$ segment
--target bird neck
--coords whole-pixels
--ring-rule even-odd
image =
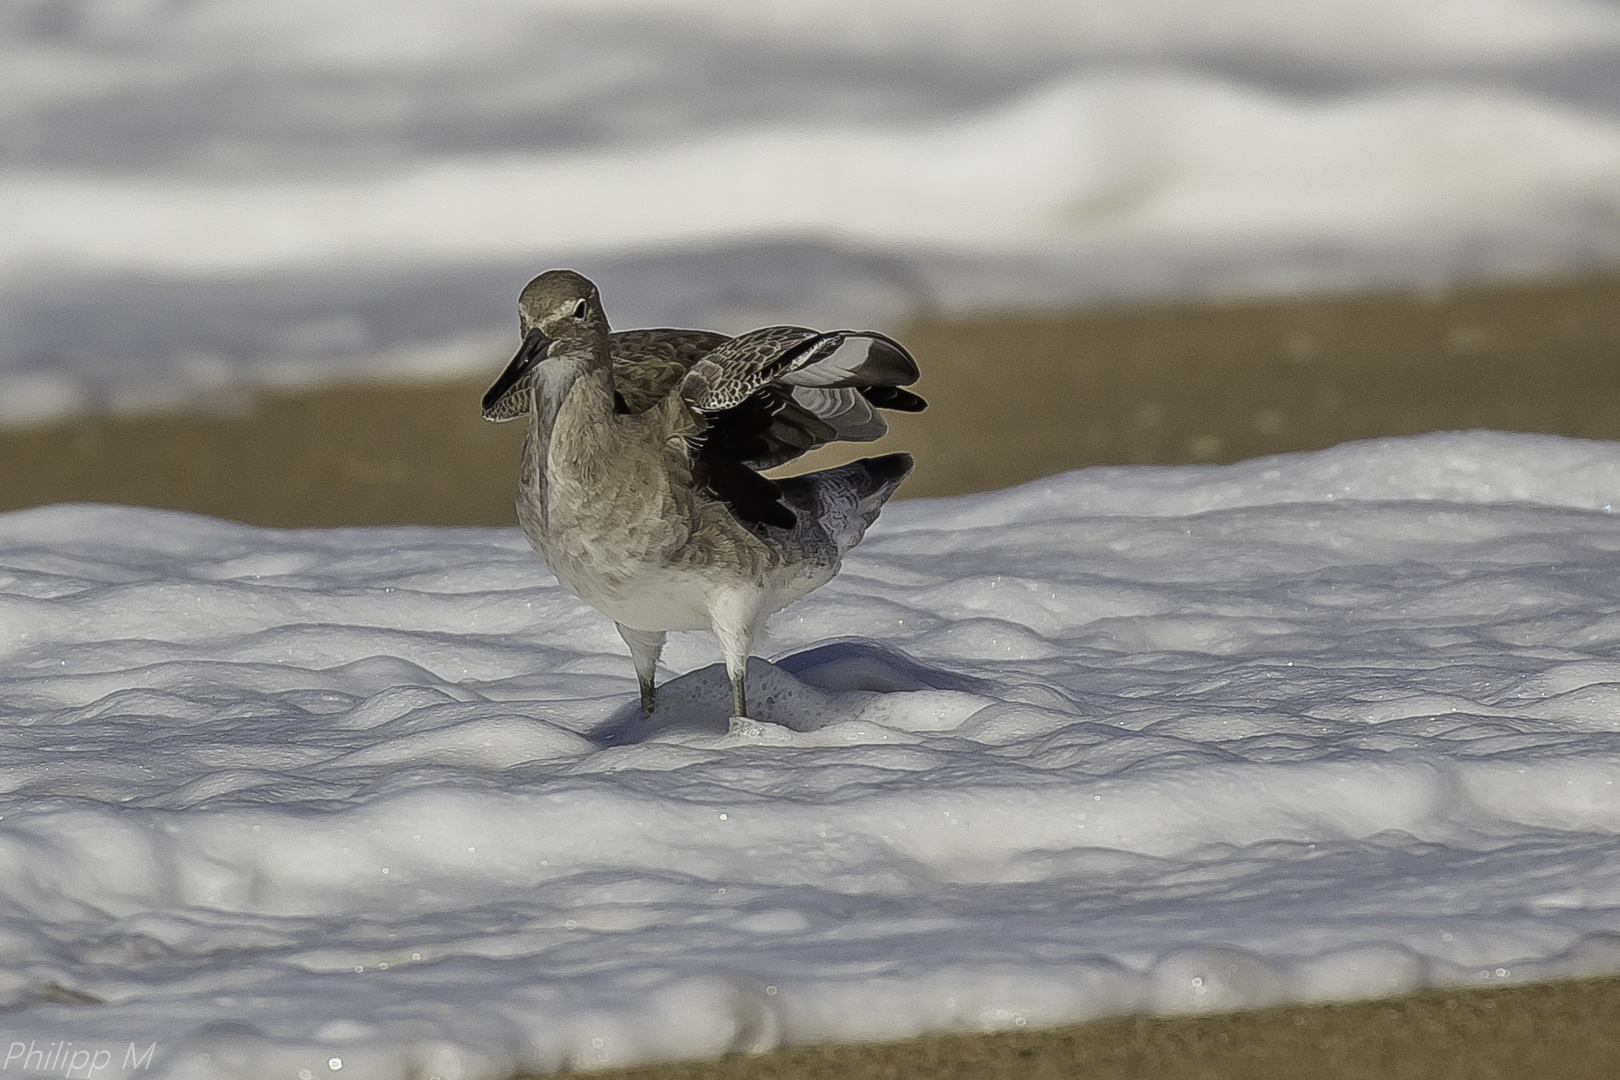
[[[530,428],[525,444],[524,474],[526,482],[539,487],[544,487],[553,434],[559,414],[566,402],[572,416],[583,410],[585,419],[607,423],[613,419],[615,391],[610,353],[605,337],[550,357],[537,368],[533,386],[534,406],[530,413]]]

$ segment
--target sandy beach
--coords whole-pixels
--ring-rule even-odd
[[[1395,292],[1220,303],[1145,304],[1055,313],[1016,313],[918,321],[898,332],[920,361],[927,412],[895,418],[891,434],[879,443],[828,449],[811,467],[895,449],[909,450],[919,462],[900,497],[944,496],[994,489],[1089,465],[1220,463],[1383,436],[1479,428],[1620,439],[1620,273],[1574,279],[1482,285],[1423,293]],[[262,394],[213,411],[88,416],[68,422],[0,430],[0,510],[67,501],[115,502],[186,510],[263,525],[308,526],[408,523],[513,525],[511,496],[521,425],[492,425],[478,417],[478,399],[509,357],[492,353],[486,374],[432,383],[361,383]]]
[[[794,1048],[752,1058],[731,1057],[718,1061],[599,1072],[602,1080],[975,1080],[1166,1080],[1190,1077],[1214,1080],[1518,1080],[1546,1077],[1599,1080],[1620,1074],[1620,1028],[1613,1019],[1620,1004],[1620,979],[1597,979],[1482,990],[1435,992],[1392,1000],[1278,1008],[1211,1016],[1119,1019],[1052,1031],[944,1035],[898,1043]]]
[[[1424,293],[1383,293],[1226,303],[1139,305],[1094,310],[917,321],[899,334],[920,359],[929,412],[899,419],[883,443],[845,455],[903,448],[916,453],[919,465],[903,496],[940,496],[992,489],[1087,465],[1229,461],[1390,435],[1480,427],[1620,439],[1620,273],[1569,280],[1483,285]],[[487,424],[478,417],[477,399],[507,357],[492,354],[487,376],[427,384],[353,384],[256,396],[233,410],[108,415],[0,432],[0,510],[70,501],[106,501],[172,508],[278,527],[383,524],[507,525],[520,426]],[[627,1077],[1245,1077],[1596,1077],[1620,1075],[1620,978],[1436,993],[1400,999],[1197,1017],[1111,1020],[1060,1031],[946,1035],[897,1044],[794,1048],[764,1056],[600,1074]]]

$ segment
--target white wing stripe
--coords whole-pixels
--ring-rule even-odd
[[[823,387],[845,380],[861,368],[867,361],[873,343],[871,339],[851,337],[847,339],[827,357],[780,376],[777,381],[797,387]]]

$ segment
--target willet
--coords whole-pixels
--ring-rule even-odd
[[[918,379],[916,362],[898,342],[876,332],[769,327],[734,337],[704,331],[656,329],[611,333],[595,284],[571,270],[551,270],[530,282],[519,298],[522,347],[482,400],[485,419],[528,421],[517,494],[517,516],[532,546],[565,587],[614,621],[633,658],[644,714],[655,708],[655,668],[669,630],[712,629],[719,641],[733,691],[733,733],[750,730],[744,672],[755,640],[770,615],[830,580],[913,465],[909,454],[890,454],[792,478],[766,479],[764,471],[833,441],[871,441],[888,430],[879,409],[921,411],[924,399],[902,388]]]

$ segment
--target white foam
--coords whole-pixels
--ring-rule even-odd
[[[1501,220],[1521,228],[1556,223],[1585,203],[1598,224],[1620,212],[1620,125],[1495,93],[1417,90],[1329,104],[1294,104],[1211,80],[1098,77],[1050,87],[998,109],[917,128],[821,126],[719,133],[619,151],[431,162],[383,175],[237,181],[167,176],[149,179],[13,175],[0,181],[0,266],[53,260],[174,273],[237,271],[287,263],[339,260],[359,251],[378,259],[506,258],[545,252],[582,259],[639,246],[697,246],[752,236],[825,238],[908,252],[1039,256],[1102,244],[1279,246],[1302,237],[1386,247],[1408,240],[1408,230],[1489,232]]]
[[[30,421],[90,408],[206,400],[245,385],[391,372],[406,375],[498,369],[517,289],[541,268],[570,263],[598,280],[618,324],[895,326],[916,313],[1056,305],[1130,296],[1225,296],[1591,270],[1620,260],[1620,12],[1580,0],[1344,0],[1306,5],[1259,0],[1012,4],[725,0],[373,5],[213,0],[191,5],[15,5],[0,17],[0,316],[0,421]]]
[[[0,940],[1,1044],[108,1052],[110,1076],[132,1043],[163,1076],[321,1075],[502,1077],[514,1071],[708,1056],[793,1043],[1061,1024],[1133,1011],[1190,1012],[1403,993],[1429,987],[1620,972],[1612,922],[1620,901],[1615,554],[1620,451],[1614,444],[1477,433],[1388,441],[1222,468],[1089,470],[989,496],[891,506],[835,582],[776,618],[768,656],[750,670],[759,738],[727,735],[728,687],[711,638],[674,635],[655,717],[639,718],[632,668],[610,623],[561,592],[515,532],[418,528],[280,532],[155,511],[63,506],[0,516],[0,892],[10,913]]]

